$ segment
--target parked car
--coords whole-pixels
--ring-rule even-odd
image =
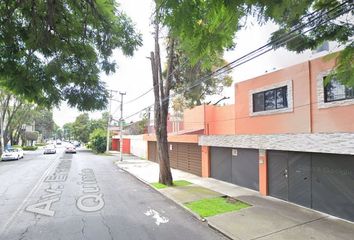
[[[75,147],[80,147],[81,145],[79,141],[74,141],[73,144]]]
[[[10,149],[6,149],[3,153],[1,157],[1,158],[3,161],[10,160],[19,160],[19,159],[24,157],[24,154],[22,149],[20,149],[8,148]]]
[[[65,149],[65,153],[76,153],[76,147],[74,145],[70,144],[66,146]]]
[[[45,146],[44,150],[44,154],[54,154],[56,153],[56,149],[55,145],[49,145]]]

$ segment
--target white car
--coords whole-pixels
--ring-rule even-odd
[[[76,153],[76,147],[74,145],[70,144],[66,146],[65,149],[65,153]]]
[[[11,149],[6,149],[3,153],[1,157],[1,158],[3,161],[10,160],[19,160],[19,159],[24,157],[24,154],[22,149],[17,149],[9,148]]]
[[[44,154],[54,154],[56,153],[56,149],[55,145],[49,145],[45,146],[44,150]]]

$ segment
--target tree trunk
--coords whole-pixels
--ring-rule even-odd
[[[154,106],[155,114],[154,112],[155,122],[155,131],[157,143],[158,157],[160,170],[159,171],[159,182],[169,186],[173,185],[173,180],[170,165],[168,149],[167,130],[167,121],[169,102],[169,97],[170,85],[171,77],[168,76],[165,81],[162,76],[162,72],[160,56],[159,42],[159,28],[158,17],[156,17],[155,22],[155,48],[154,52],[151,52],[151,63],[153,79],[154,96],[155,100]],[[169,56],[168,64],[170,65],[173,62],[169,60],[173,56],[172,52]],[[172,67],[168,66],[168,73],[171,68]]]

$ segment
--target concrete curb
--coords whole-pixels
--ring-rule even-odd
[[[238,238],[231,237],[230,234],[225,232],[226,231],[222,231],[217,227],[213,225],[213,224],[206,220],[207,223],[209,227],[220,233],[226,237],[232,240],[242,240]]]
[[[206,219],[204,218],[202,218],[197,214],[192,211],[181,203],[177,201],[176,201],[168,196],[164,194],[160,191],[154,187],[148,182],[141,178],[137,176],[125,169],[120,167],[117,163],[114,164],[120,169],[132,176],[139,180],[141,182],[148,186],[152,189],[159,193],[160,194],[173,202],[178,205],[186,211],[190,213],[192,215],[198,220],[203,221],[201,222],[206,222]]]
[[[217,227],[210,223],[209,222],[206,218],[203,218],[198,215],[188,208],[181,203],[173,199],[166,195],[162,192],[155,188],[148,182],[141,178],[135,175],[129,171],[121,167],[115,162],[113,163],[121,170],[127,173],[141,182],[148,186],[155,191],[160,194],[174,203],[179,206],[198,220],[207,224],[208,226],[209,227],[222,235],[227,238],[233,240],[240,240],[237,238],[238,239],[233,238],[227,233],[226,233]]]

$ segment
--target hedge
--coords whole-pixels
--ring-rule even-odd
[[[21,148],[24,150],[31,151],[37,150],[39,148],[36,146],[25,146]]]

